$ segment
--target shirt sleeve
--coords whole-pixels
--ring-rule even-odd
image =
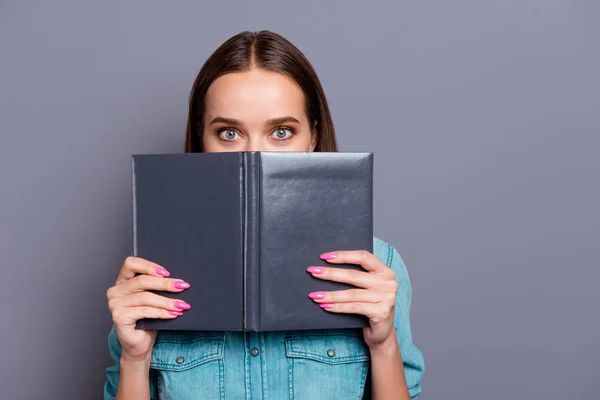
[[[121,345],[118,339],[114,325],[113,325],[108,336],[108,346],[110,354],[113,363],[106,369],[106,380],[104,386],[104,400],[115,400],[119,382],[120,370],[120,359],[122,351]],[[154,374],[150,371],[149,379],[150,381],[150,400],[158,400],[156,392],[156,380]]]
[[[397,337],[401,351],[405,373],[405,377],[409,392],[412,400],[417,400],[422,390],[421,383],[424,373],[424,358],[421,352],[415,345],[412,338],[410,318],[410,313],[412,294],[412,288],[408,272],[405,264],[402,258],[398,252],[393,246],[389,245],[388,260],[388,265],[394,270],[398,284],[398,291],[396,301],[394,323]]]

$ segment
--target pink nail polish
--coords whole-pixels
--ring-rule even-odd
[[[177,281],[172,285],[177,289],[186,289],[190,287],[190,284],[186,282],[182,281]]]
[[[186,310],[191,308],[191,306],[185,302],[181,301],[176,301],[175,303],[175,307],[179,309],[183,309]]]
[[[182,312],[174,311],[169,311],[169,314],[176,316],[180,316],[183,315]]]
[[[328,252],[330,253],[325,253],[320,255],[320,258],[324,260],[331,260],[336,258],[336,254],[332,252]]]
[[[316,267],[312,266],[308,268],[307,267],[307,271],[312,274],[322,274],[324,272],[323,268],[319,267]]]
[[[164,277],[168,277],[170,274],[165,268],[161,267],[157,267],[156,269],[156,273]]]
[[[333,307],[333,304],[329,303],[322,303],[324,304],[320,304],[320,307],[324,309],[329,309]]]
[[[311,299],[323,299],[324,297],[324,293],[318,292],[313,292],[308,294]]]

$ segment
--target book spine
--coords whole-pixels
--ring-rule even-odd
[[[138,256],[137,241],[137,212],[136,189],[135,180],[136,176],[135,171],[135,156],[131,156],[131,176],[132,198],[132,237],[133,241],[132,256]]]
[[[374,205],[374,181],[373,177],[374,169],[374,153],[369,153],[367,154],[369,173],[369,202],[368,209],[373,211]],[[371,212],[369,216],[368,225],[369,232],[368,236],[373,238],[374,234],[374,222],[373,213]],[[366,250],[373,254],[374,251],[374,244],[372,240],[369,241],[369,246]]]
[[[259,277],[260,255],[260,153],[256,152],[245,152],[243,157],[244,173],[244,192],[245,196],[244,203],[244,276],[244,331],[260,331],[260,281]]]
[[[133,241],[132,252],[132,256],[138,256],[138,243],[137,220],[137,213],[136,180],[136,172],[135,168],[136,164],[136,157],[132,155],[131,160],[131,177],[132,199],[132,237]],[[141,319],[136,322],[136,329],[146,329],[146,319]],[[139,272],[134,275],[139,275]]]

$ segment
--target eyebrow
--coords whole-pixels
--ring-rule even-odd
[[[300,124],[299,120],[291,116],[286,116],[284,117],[280,117],[271,119],[267,121],[267,124],[274,126],[292,122]],[[217,123],[222,123],[235,126],[239,126],[243,124],[238,120],[229,118],[221,117],[215,117],[210,121],[209,125]]]
[[[267,121],[268,124],[273,126],[276,125],[280,125],[285,123],[289,123],[291,122],[300,124],[299,120],[291,116],[283,116],[285,117],[275,118],[271,119]]]
[[[240,122],[240,121],[233,119],[221,117],[216,117],[212,119],[209,124],[210,125],[217,123],[223,123],[229,125],[241,125]]]

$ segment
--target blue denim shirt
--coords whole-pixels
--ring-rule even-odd
[[[192,399],[216,400],[263,399],[279,400],[283,399],[298,400],[367,399],[371,397],[368,389],[369,351],[360,330],[297,331],[248,333],[234,332],[159,332],[153,349],[150,370],[150,385],[151,399],[187,400]],[[379,239],[374,237],[374,254],[384,263],[394,269],[399,286],[396,304],[394,323],[403,359],[406,380],[412,399],[417,399],[422,390],[420,384],[424,371],[424,359],[419,349],[413,344],[409,318],[411,302],[411,285],[404,262],[395,248]],[[104,386],[104,400],[115,399],[119,378],[119,363],[121,348],[113,325],[108,340],[109,348],[114,364],[106,369],[107,379]]]

